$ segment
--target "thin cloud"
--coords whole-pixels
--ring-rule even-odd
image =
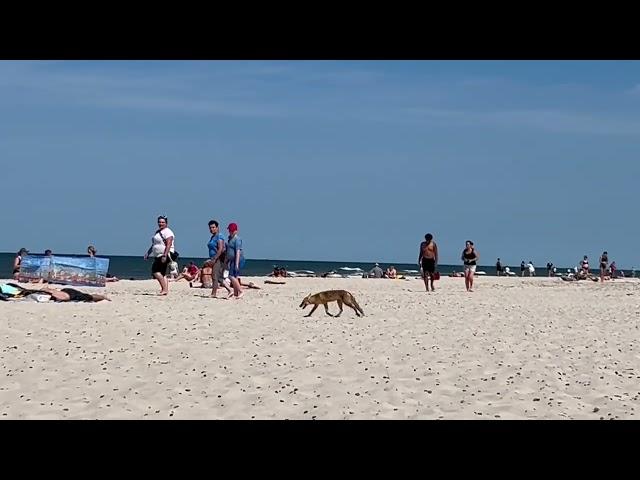
[[[151,110],[183,113],[188,114],[198,114],[219,115],[241,117],[276,117],[284,115],[284,112],[272,107],[264,106],[246,105],[238,103],[180,98],[173,98],[157,96],[134,96],[120,95],[100,98],[93,100],[93,104],[109,108],[126,108],[142,110]]]
[[[153,74],[136,72],[127,74],[115,72],[105,74],[82,72],[68,72],[50,71],[40,65],[31,63],[27,64],[19,63],[0,65],[0,86],[6,91],[12,87],[33,92],[27,98],[42,103],[58,102],[63,97],[67,103],[104,108],[126,108],[144,110],[164,111],[191,114],[202,114],[251,117],[275,117],[283,115],[282,111],[274,106],[241,100],[246,96],[246,91],[231,87],[217,93],[218,98],[194,99],[193,92],[202,92],[202,88],[194,89],[194,85],[207,85],[208,75],[197,72],[170,72],[165,75],[159,73]],[[6,98],[11,99],[12,92]],[[209,89],[216,90],[209,85]]]
[[[454,125],[498,127],[509,128],[515,127],[520,128],[525,127],[561,133],[570,133],[604,135],[640,135],[640,122],[636,121],[569,112],[536,109],[491,111],[487,112],[455,110],[424,108],[408,108],[406,113],[417,118],[430,119]]]

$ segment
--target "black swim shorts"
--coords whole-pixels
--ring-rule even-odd
[[[421,263],[422,265],[422,269],[424,273],[431,273],[431,274],[435,273],[435,259],[425,258],[423,258]]]
[[[156,273],[160,273],[164,276],[166,276],[168,265],[169,267],[169,259],[167,258],[165,262],[162,262],[162,261],[161,257],[156,257],[153,262],[151,270],[152,274]]]
[[[60,291],[67,293],[70,297],[70,301],[79,302],[94,302],[92,295],[85,293],[79,291],[71,288],[64,288]]]

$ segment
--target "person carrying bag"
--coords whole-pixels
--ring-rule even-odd
[[[173,231],[168,228],[168,219],[164,216],[158,216],[158,228],[152,238],[152,245],[148,250],[144,257],[145,261],[148,257],[153,257],[154,261],[151,269],[152,275],[160,284],[161,288],[160,295],[168,295],[168,283],[166,279],[167,269],[170,262],[176,261],[179,255],[175,249],[174,242],[175,237]]]

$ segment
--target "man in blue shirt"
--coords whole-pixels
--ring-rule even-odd
[[[207,245],[209,250],[209,256],[213,263],[213,270],[212,274],[213,280],[213,285],[211,295],[212,297],[216,297],[218,285],[223,281],[224,268],[226,261],[226,251],[225,238],[219,232],[219,224],[216,220],[212,220],[208,223],[211,236],[210,240]]]

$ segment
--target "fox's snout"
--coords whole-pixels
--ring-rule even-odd
[[[305,297],[299,306],[300,307],[303,309],[306,308],[307,305],[309,305],[308,298],[310,297],[306,296],[308,297]]]

